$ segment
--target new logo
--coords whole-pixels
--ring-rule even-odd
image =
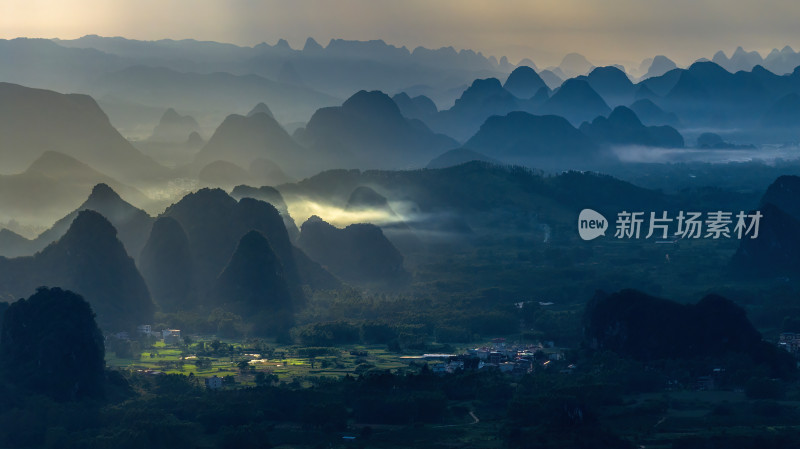
[[[578,229],[580,237],[584,240],[592,240],[602,235],[604,236],[608,226],[608,222],[603,215],[591,209],[584,209],[579,213],[578,224]]]

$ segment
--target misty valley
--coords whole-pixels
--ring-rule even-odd
[[[148,41],[91,35],[79,39],[0,39],[0,360],[0,447],[49,448],[219,447],[334,448],[800,448],[800,54],[786,46],[765,56],[739,49],[680,67],[663,55],[647,59],[638,70],[615,65],[596,67],[580,54],[568,54],[560,65],[540,68],[528,59],[517,64],[470,50],[395,47],[382,41],[333,40],[325,47],[310,38],[300,50],[283,41],[247,47],[196,40]]]

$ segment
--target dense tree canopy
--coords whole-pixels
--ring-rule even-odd
[[[88,397],[99,397],[103,395],[104,363],[104,348],[103,339],[89,304],[80,296],[68,290],[42,287],[28,299],[22,299],[10,305],[4,316],[0,338],[0,371],[8,381],[21,387],[50,396],[58,400],[71,400]]]

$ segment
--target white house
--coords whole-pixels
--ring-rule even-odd
[[[175,344],[180,343],[181,337],[181,331],[177,329],[162,329],[162,336],[165,344]]]
[[[207,388],[213,390],[222,388],[223,383],[223,379],[215,375],[213,377],[205,379],[205,384]]]

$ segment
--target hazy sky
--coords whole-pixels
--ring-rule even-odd
[[[75,38],[87,34],[130,37],[135,39],[190,38],[252,45],[262,42],[273,44],[280,38],[286,38],[293,47],[300,48],[309,35],[324,45],[332,38],[359,39],[382,39],[395,45],[470,48],[497,56],[507,55],[513,62],[529,56],[540,66],[556,63],[568,52],[580,52],[596,64],[621,63],[628,65],[649,56],[664,54],[684,64],[700,57],[711,57],[719,48],[730,54],[738,45],[763,52],[786,45],[800,48],[800,3],[795,0],[736,1],[732,0],[443,0],[292,0],[134,0],[0,0],[0,38],[43,37]]]

